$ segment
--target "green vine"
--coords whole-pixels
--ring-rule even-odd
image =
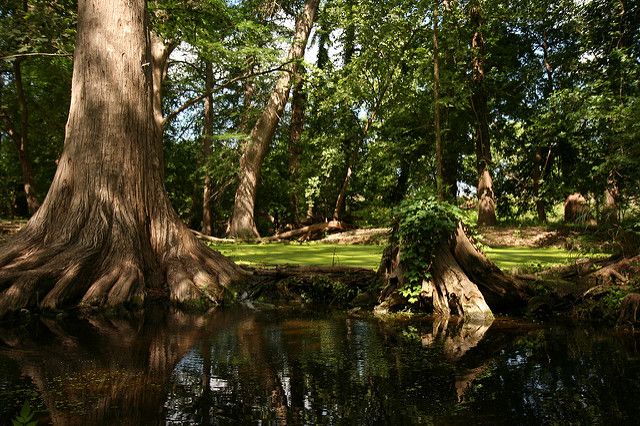
[[[404,270],[405,284],[398,292],[411,303],[416,303],[421,290],[422,281],[430,279],[433,260],[442,243],[451,238],[463,216],[459,208],[448,203],[439,201],[433,196],[407,199],[400,206],[397,212],[396,223],[393,240],[397,241],[402,250],[402,261]]]

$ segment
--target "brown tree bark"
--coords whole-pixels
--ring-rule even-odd
[[[320,0],[307,0],[300,15],[297,17],[294,38],[287,57],[288,65],[279,78],[268,102],[262,114],[253,128],[243,147],[243,153],[240,161],[239,182],[235,197],[234,207],[229,230],[229,236],[241,239],[260,238],[256,227],[254,215],[257,187],[263,161],[276,129],[283,111],[288,99],[292,77],[296,69],[296,62],[303,57],[310,31],[313,24],[318,6]]]
[[[301,137],[304,129],[305,113],[306,95],[304,91],[304,69],[300,66],[296,78],[296,82],[294,86],[291,104],[292,111],[289,138],[289,180],[293,183],[297,181],[300,170],[300,165],[302,152]],[[291,223],[298,226],[300,217],[299,206],[299,199],[296,187],[292,185],[290,192]]]
[[[213,132],[213,95],[211,94],[213,83],[213,71],[211,61],[205,61],[205,92],[209,93],[204,102],[204,122],[202,140],[202,156],[205,167],[203,197],[202,228],[202,233],[206,235],[213,235],[213,207],[212,203],[213,191],[213,186],[210,175],[207,170],[206,166],[212,153],[211,145]]]
[[[543,149],[539,146],[536,150],[534,157],[533,180],[533,192],[538,220],[543,223],[547,222],[546,208],[543,200],[540,195],[540,184],[543,177],[546,166],[547,160],[546,161],[547,156],[543,156]]]
[[[180,304],[203,300],[220,303],[231,283],[243,279],[244,273],[232,262],[201,244],[180,220],[170,204],[163,185],[161,145],[153,107],[153,83],[145,0],[80,0],[78,7],[78,31],[74,60],[71,103],[63,153],[49,192],[41,207],[17,236],[0,249],[0,315],[23,308],[58,308],[70,306],[137,304],[155,296]]]
[[[149,63],[151,67],[152,89],[152,101],[153,119],[155,126],[155,136],[159,145],[163,146],[163,132],[166,121],[163,111],[162,104],[162,86],[168,71],[168,60],[170,55],[177,46],[177,43],[173,41],[166,41],[162,39],[154,32],[150,32],[150,52],[151,60]],[[164,173],[164,163],[163,152],[161,149],[160,156],[161,171]]]
[[[30,214],[35,214],[40,205],[33,182],[33,178],[32,167],[28,152],[29,138],[28,139],[29,123],[29,111],[23,84],[21,60],[17,58],[13,63],[13,71],[20,115],[20,129],[17,133],[14,129],[9,129],[10,135],[14,141],[18,154],[22,175],[24,191],[26,196],[28,209]]]
[[[439,26],[438,22],[439,8],[439,0],[435,0],[433,12],[433,53],[434,75],[434,85],[433,89],[434,95],[434,123],[435,145],[436,169],[436,191],[438,199],[442,201],[445,199],[444,180],[443,154],[442,145],[441,125],[440,104],[440,71],[439,48]]]
[[[611,172],[607,181],[607,185],[604,192],[604,204],[602,214],[604,223],[611,225],[617,225],[619,222],[619,207],[620,191],[616,177],[616,172]]]
[[[589,209],[587,201],[583,195],[578,192],[571,194],[565,199],[564,208],[564,222],[569,223],[586,223],[589,218]]]
[[[443,242],[435,255],[430,272],[433,279],[422,283],[422,298],[432,305],[434,313],[444,318],[455,315],[474,321],[492,318],[492,311],[503,312],[515,312],[521,310],[527,302],[529,295],[525,285],[516,279],[505,274],[472,244],[460,223],[451,240]],[[381,295],[382,302],[405,284],[402,247],[396,246],[385,250],[380,268],[386,279],[388,285]]]
[[[482,20],[480,4],[476,1],[470,7],[470,17],[474,30],[471,42],[473,70],[472,76],[473,82],[473,90],[471,98],[471,102],[475,117],[475,141],[478,178],[477,194],[478,198],[478,224],[491,226],[497,223],[495,211],[495,199],[490,168],[492,161],[490,149],[490,140],[488,122],[489,118],[486,94],[484,84],[484,39],[481,32]]]

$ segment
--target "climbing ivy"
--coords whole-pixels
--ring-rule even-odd
[[[410,303],[415,303],[420,292],[422,281],[430,279],[433,260],[442,243],[448,240],[455,232],[458,224],[462,219],[462,212],[455,206],[445,202],[439,201],[433,196],[409,198],[400,204],[396,214],[396,226],[394,232],[394,236],[402,250],[402,261],[404,270],[405,284],[399,291]]]

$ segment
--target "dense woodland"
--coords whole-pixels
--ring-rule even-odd
[[[5,293],[4,304],[31,304],[15,296],[54,276],[55,287],[40,304],[52,308],[74,300],[120,302],[140,298],[161,281],[168,281],[172,300],[189,299],[194,291],[186,282],[219,300],[221,290],[209,288],[211,280],[223,287],[243,274],[233,265],[198,248],[175,214],[189,227],[207,235],[254,239],[317,224],[327,227],[392,227],[397,210],[409,212],[418,204],[446,201],[463,208],[480,226],[515,221],[544,222],[556,219],[640,231],[640,3],[626,0],[563,0],[552,2],[510,0],[420,1],[317,0],[161,1],[137,2],[131,32],[142,35],[135,42],[121,36],[121,20],[91,10],[90,1],[8,1],[0,8],[0,217],[36,217],[21,243],[0,255],[0,281],[14,284]],[[97,270],[81,287],[74,284],[89,264]],[[129,236],[147,232],[150,236],[127,243]],[[120,61],[111,50],[127,52]],[[146,291],[135,282],[147,280]],[[162,276],[149,279],[157,268]],[[23,261],[26,252],[36,260]]]
[[[639,194],[640,81],[640,5],[623,0],[539,2],[499,1],[385,1],[333,0],[305,6],[318,10],[304,55],[300,36],[298,53],[290,50],[296,18],[305,7],[301,2],[255,1],[230,2],[209,1],[149,2],[155,42],[163,44],[163,90],[165,183],[173,205],[185,223],[210,235],[225,236],[234,216],[252,215],[260,235],[336,218],[358,226],[388,226],[393,208],[408,195],[418,192],[439,193],[442,198],[466,197],[471,205],[479,192],[486,223],[526,218],[545,221],[570,194],[581,193],[591,207],[594,220],[627,218]],[[69,1],[5,1],[1,11],[1,73],[0,216],[29,216],[45,198],[61,153],[68,113],[76,23],[76,3]],[[280,92],[272,129],[254,129],[278,83]],[[255,198],[253,211],[240,211],[234,200]],[[251,185],[246,183],[248,174],[256,175]]]

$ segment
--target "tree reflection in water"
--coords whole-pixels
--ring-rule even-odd
[[[618,335],[562,326],[549,327],[515,324],[500,319],[492,324],[448,322],[391,323],[334,314],[222,311],[200,316],[159,309],[125,319],[90,317],[62,320],[42,319],[25,328],[1,330],[0,359],[0,407],[0,424],[9,420],[28,392],[18,392],[20,386],[35,390],[53,424],[232,424],[262,421],[284,424],[483,422],[488,423],[558,423],[577,418],[584,422],[635,419],[640,412],[635,402],[640,395],[637,339],[633,334]]]

